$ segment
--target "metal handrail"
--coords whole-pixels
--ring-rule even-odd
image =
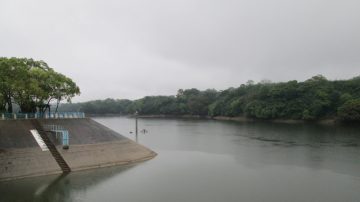
[[[0,120],[19,119],[36,119],[40,118],[49,119],[59,119],[78,118],[85,118],[85,113],[83,112],[52,112],[48,113],[0,113]]]
[[[59,125],[43,125],[44,130],[46,131],[50,131],[55,132],[56,135],[56,139],[58,139],[58,134],[60,134],[62,140],[61,141],[63,146],[67,146],[68,149],[69,144],[69,140],[70,136],[69,131],[64,128],[63,126]]]

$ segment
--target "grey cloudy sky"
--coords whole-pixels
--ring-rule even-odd
[[[153,0],[100,0],[96,1],[84,0],[64,0],[60,1],[42,0],[0,0],[0,56],[30,57],[45,61],[56,70],[74,79],[80,87],[82,94],[73,101],[83,101],[110,97],[117,98],[138,98],[148,95],[165,95],[176,94],[177,89],[194,87],[199,89],[214,88],[219,90],[238,86],[250,79],[257,81],[268,79],[275,81],[284,81],[294,79],[303,80],[320,73],[331,79],[345,79],[360,75],[360,1],[356,0]]]

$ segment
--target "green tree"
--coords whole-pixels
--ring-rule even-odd
[[[22,90],[25,84],[24,85],[24,80],[28,80],[27,73],[27,60],[23,59],[13,58],[2,58],[4,57],[0,58],[0,90],[2,98],[2,102],[6,104],[8,113],[12,113],[13,111],[12,104],[13,106],[14,100],[15,92]]]
[[[13,113],[12,104],[15,103],[19,105],[22,112],[35,112],[37,108],[41,108],[41,106],[48,105],[52,100],[57,100],[57,103],[65,99],[69,101],[76,95],[80,94],[80,90],[72,80],[61,74],[56,72],[44,62],[26,58],[0,58],[0,90],[3,102],[7,104],[8,112]]]
[[[338,114],[339,118],[345,121],[360,121],[360,99],[354,99],[346,102],[338,109]]]

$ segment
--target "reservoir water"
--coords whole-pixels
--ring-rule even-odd
[[[288,124],[261,122],[244,123],[207,120],[139,118],[139,130],[146,129],[147,133],[139,133],[138,142],[157,152],[158,156],[151,160],[131,166],[114,167],[77,172],[73,172],[66,176],[48,176],[5,182],[0,182],[0,201],[78,201],[109,202],[113,201],[136,202],[255,202],[301,202],[317,202],[321,201],[332,202],[353,202],[360,201],[360,126],[329,126],[310,124]],[[112,117],[110,118],[93,118],[97,121],[127,137],[135,140],[134,133],[135,123],[134,119],[123,117]]]

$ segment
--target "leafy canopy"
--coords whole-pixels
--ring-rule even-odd
[[[55,71],[51,68],[43,61],[38,61],[27,58],[10,58],[0,57],[0,111],[5,111],[12,112],[12,103],[19,104],[21,112],[36,112],[38,109],[43,111],[43,106],[45,106],[56,100],[58,103],[63,100],[70,102],[72,97],[80,94],[80,89],[71,79],[62,74]]]

